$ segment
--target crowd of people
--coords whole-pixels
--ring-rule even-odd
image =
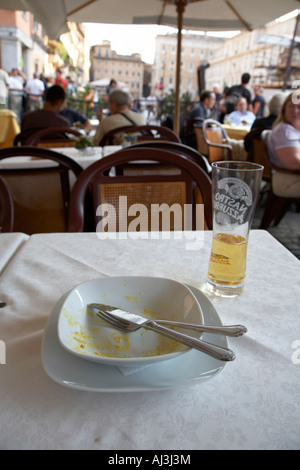
[[[267,104],[260,85],[253,85],[253,96],[249,88],[250,73],[243,73],[239,84],[226,88],[220,94],[217,86],[202,92],[198,103],[194,105],[185,119],[181,136],[183,143],[197,149],[197,144],[194,132],[194,125],[201,127],[204,120],[210,118],[236,126],[245,125],[251,130],[244,140],[238,142],[230,139],[234,150],[238,149],[238,159],[245,159],[249,150],[251,131],[256,129],[260,132],[265,129],[271,130],[269,138],[270,157],[276,166],[292,170],[300,170],[300,105],[296,94],[274,93]],[[67,97],[75,94],[75,85],[69,77],[64,77],[62,71],[58,69],[54,80],[48,81],[36,74],[28,80],[21,70],[14,68],[9,74],[0,68],[0,105],[12,109],[16,114],[21,126],[21,131],[34,131],[47,127],[66,127],[81,123],[82,127],[89,133],[91,129],[90,121],[85,115],[67,106]],[[138,108],[134,108],[129,94],[119,89],[116,80],[112,79],[107,87],[108,103],[108,114],[105,118],[100,108],[98,112],[99,125],[93,138],[94,145],[99,145],[104,135],[112,129],[128,125],[145,125],[148,119]],[[273,176],[275,194],[293,197],[300,197],[300,175],[278,172]]]
[[[11,109],[15,114],[18,122],[21,123],[21,120],[24,113],[37,110],[42,109],[46,101],[47,90],[55,85],[61,87],[68,96],[74,96],[77,87],[70,76],[65,77],[61,69],[57,68],[55,77],[46,77],[42,74],[34,73],[31,78],[26,77],[23,71],[17,68],[13,68],[9,73],[4,69],[0,69],[0,107]]]
[[[204,120],[211,118],[223,124],[227,123],[234,126],[244,126],[250,129],[244,140],[238,141],[229,138],[229,142],[232,146],[233,158],[242,160],[247,158],[252,138],[261,134],[263,130],[269,130],[267,145],[271,162],[278,167],[279,171],[274,172],[272,183],[274,192],[279,196],[295,198],[300,198],[300,101],[295,91],[288,95],[283,92],[275,92],[267,103],[263,93],[261,85],[253,85],[253,96],[249,88],[250,73],[243,73],[240,84],[225,88],[221,94],[217,94],[216,89],[202,91],[199,102],[190,111],[185,120],[185,124],[182,135],[182,139],[184,143],[197,149],[197,142],[193,129],[194,125],[201,127]],[[281,172],[280,168],[290,170],[290,172]]]

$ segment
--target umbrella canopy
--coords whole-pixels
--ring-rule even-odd
[[[42,1],[37,0],[0,0],[0,8],[28,10],[35,14],[36,19],[43,24],[49,36],[54,37],[64,32],[66,21],[123,24],[156,24],[177,27],[178,31],[175,100],[175,109],[174,128],[175,132],[179,132],[180,61],[182,29],[207,31],[224,30],[252,30],[265,24],[276,18],[300,7],[300,0],[181,0],[63,0]]]
[[[105,89],[109,86],[110,80],[109,78],[103,78],[88,83],[93,88],[100,88]],[[128,87],[127,84],[118,80],[118,88],[122,89],[120,90],[128,91]]]

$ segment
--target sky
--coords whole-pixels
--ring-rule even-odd
[[[153,65],[155,50],[155,37],[160,34],[176,33],[177,29],[166,26],[156,25],[118,25],[104,24],[84,23],[86,40],[89,47],[95,45],[100,44],[105,40],[109,40],[111,43],[111,48],[121,55],[130,55],[134,53],[138,53],[142,55],[142,60]],[[193,31],[193,34],[204,34],[200,32]],[[232,36],[232,32],[228,34]]]
[[[158,25],[119,25],[88,23],[84,23],[85,27],[85,34],[88,47],[102,43],[103,40],[109,40],[111,43],[111,48],[121,55],[130,55],[134,53],[138,53],[142,55],[142,60],[153,65],[155,52],[155,37],[160,34],[176,33],[177,29],[166,26]],[[237,34],[239,32],[212,32],[211,35],[216,35],[226,37],[231,37]],[[297,15],[297,10],[292,12],[279,19],[281,21]],[[203,34],[203,33],[195,31],[190,32],[194,34]]]

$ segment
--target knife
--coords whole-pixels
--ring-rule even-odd
[[[228,336],[236,337],[241,336],[248,332],[245,326],[237,324],[238,325],[228,325],[222,326],[210,325],[187,323],[174,321],[164,320],[157,320],[156,318],[155,322],[164,326],[170,326],[197,331],[223,335]],[[105,308],[107,312],[112,312],[113,310],[117,310],[117,308],[104,304],[89,304],[92,305],[98,305],[100,310]]]
[[[103,304],[92,303],[87,305],[87,311],[92,313],[116,327],[128,331],[133,331],[142,327],[151,330],[168,337],[187,346],[201,351],[217,359],[224,361],[232,361],[235,359],[235,355],[232,350],[215,345],[168,328],[154,321],[133,313],[127,312],[123,310]]]

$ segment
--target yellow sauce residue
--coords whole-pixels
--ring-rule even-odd
[[[107,326],[103,327],[99,323],[99,326],[95,326],[95,316],[89,311],[87,315],[86,309],[82,309],[77,317],[70,315],[65,309],[64,314],[70,328],[70,333],[68,337],[70,349],[83,354],[100,357],[121,357],[125,358],[144,357],[158,356],[186,350],[186,346],[182,345],[171,339],[142,328],[135,332],[129,333],[124,333]],[[141,314],[150,319],[157,319],[162,318],[162,314],[150,309],[145,306]],[[133,304],[139,303],[141,299],[137,296],[128,296],[124,297]],[[159,306],[159,311],[164,312],[163,306]]]
[[[139,303],[140,300],[138,296],[125,296],[126,299],[133,304],[134,303]]]

